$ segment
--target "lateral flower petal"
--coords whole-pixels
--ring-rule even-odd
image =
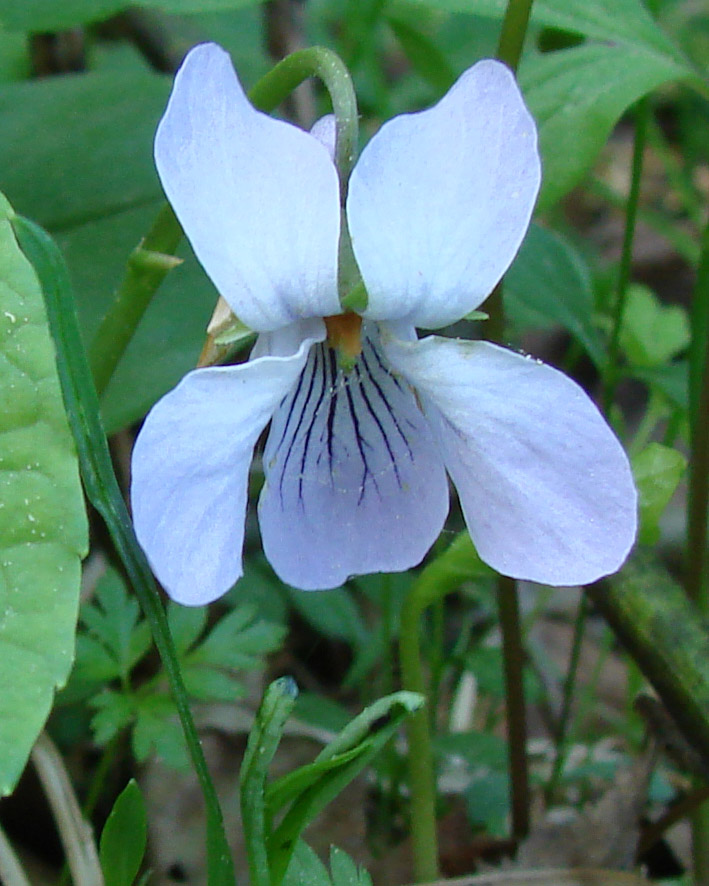
[[[405,319],[415,325],[433,328],[453,323],[482,303],[514,258],[527,229],[540,183],[540,165],[536,144],[536,131],[511,72],[499,62],[486,60],[467,70],[439,103],[427,111],[399,116],[384,124],[364,149],[350,179],[347,214],[354,252],[369,296],[366,317],[383,320]]]
[[[186,605],[204,605],[225,593],[242,574],[242,552],[249,469],[256,441],[282,399],[297,380],[307,360],[312,343],[325,337],[322,322],[310,321],[310,338],[301,339],[298,347],[287,356],[265,356],[237,366],[202,369],[191,372],[151,409],[141,430],[133,451],[131,496],[136,534],[158,579],[172,598]]]
[[[385,354],[422,395],[431,424],[436,427],[446,466],[457,488],[468,528],[481,557],[496,570],[508,576],[554,585],[587,584],[620,568],[636,536],[636,494],[626,454],[592,402],[578,385],[553,368],[491,344],[429,337],[416,343],[404,343],[390,338],[385,345]]]
[[[256,331],[273,330],[303,318],[334,314],[340,311],[337,289],[337,261],[340,221],[337,173],[325,147],[309,133],[256,111],[246,98],[227,53],[214,44],[203,44],[190,51],[177,74],[171,96],[156,136],[155,159],[163,187],[201,264],[239,319]]]
[[[406,570],[420,562],[442,529],[449,506],[449,491],[443,463],[430,428],[406,382],[393,374],[382,358],[375,329],[366,329],[363,350],[352,371],[345,375],[338,369],[334,351],[326,345],[314,347],[299,382],[274,416],[264,455],[265,484],[259,504],[259,517],[265,554],[281,580],[303,590],[334,588],[355,574]]]

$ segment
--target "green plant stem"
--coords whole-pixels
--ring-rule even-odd
[[[341,203],[344,207],[349,176],[355,160],[358,141],[358,115],[356,98],[352,81],[345,65],[336,53],[324,47],[313,47],[297,51],[281,61],[256,84],[248,95],[254,106],[264,110],[272,110],[294,89],[307,78],[315,76],[322,80],[330,95],[336,122],[336,143],[335,160],[340,180]]]
[[[582,595],[579,602],[579,606],[575,622],[573,638],[568,670],[564,683],[562,704],[557,733],[555,737],[555,757],[552,772],[545,791],[548,804],[553,801],[563,769],[565,760],[572,703],[576,687],[581,650],[585,629],[587,614],[587,606],[586,597]]]
[[[420,637],[422,615],[428,607],[459,587],[463,581],[493,574],[491,570],[480,560],[466,531],[459,534],[451,545],[422,571],[412,584],[402,606],[399,645],[399,656],[403,689],[421,694],[430,701],[422,664]],[[435,807],[435,776],[429,712],[424,708],[412,713],[407,722],[411,833],[414,859],[414,874],[418,882],[427,882],[438,878],[438,846]]]
[[[505,576],[498,576],[497,596],[504,655],[505,689],[513,832],[516,837],[523,837],[529,829],[529,785],[526,752],[526,719],[523,678],[524,656],[519,615],[519,606],[515,581]],[[509,0],[498,45],[497,57],[516,73],[521,55],[532,7],[533,0]],[[492,342],[503,343],[505,334],[505,324],[502,281],[500,281],[485,304],[489,319],[488,329]]]
[[[169,271],[182,262],[174,256],[183,236],[182,229],[170,205],[165,203],[160,210],[149,232],[128,258],[125,276],[114,300],[101,322],[89,349],[89,362],[98,394],[103,394],[125,350],[156,291]]]
[[[509,0],[502,26],[496,57],[507,65],[512,71],[516,72],[521,55],[533,3],[533,0]]]
[[[511,789],[512,826],[513,837],[522,839],[529,832],[529,784],[526,747],[527,732],[524,687],[524,652],[522,639],[517,588],[515,580],[505,576],[498,576],[497,599],[503,646],[508,752]]]
[[[242,821],[251,886],[272,886],[271,866],[267,851],[269,828],[265,807],[265,797],[268,769],[279,744],[285,724],[293,709],[298,693],[295,681],[289,677],[282,677],[270,684],[265,693],[250,733],[240,773]]]
[[[707,579],[707,522],[709,506],[709,333],[709,222],[703,234],[701,254],[693,300],[692,316],[693,330],[690,351],[690,457],[688,469],[687,548],[686,567],[686,588],[688,596],[694,601],[705,618],[709,617],[709,583]],[[697,886],[707,886],[709,882],[709,803],[705,803],[692,814],[694,881]]]
[[[414,863],[414,872],[417,883],[435,880],[439,877],[438,854],[438,844],[435,809],[436,799],[435,776],[430,727],[431,715],[425,708],[413,713],[409,718],[407,726],[409,766],[409,785],[411,797],[410,816]],[[420,624],[423,607],[412,592],[402,609],[400,632],[400,662],[403,688],[427,696],[421,656],[420,637]]]
[[[166,672],[192,762],[204,797],[207,815],[208,886],[235,886],[234,870],[218,800],[203,754],[199,737],[192,717],[184,684],[162,601],[146,558],[138,544],[113,468],[105,435],[101,423],[98,399],[81,338],[73,296],[67,270],[60,252],[49,235],[32,222],[16,217],[13,226],[20,245],[37,272],[43,289],[49,322],[57,353],[57,364],[67,414],[77,448],[86,494],[105,522],[128,577],[149,623],[154,641]]]
[[[631,183],[627,202],[624,235],[613,309],[612,329],[608,349],[608,354],[603,383],[603,407],[607,415],[613,402],[619,378],[619,346],[631,269],[633,245],[638,211],[640,188],[650,108],[649,98],[645,97],[637,104],[635,118],[635,131],[631,173]]]

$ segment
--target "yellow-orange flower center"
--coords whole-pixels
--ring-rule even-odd
[[[354,364],[362,349],[361,338],[361,332],[362,318],[357,314],[349,312],[342,314],[325,317],[324,322],[326,326],[328,343],[346,362]]]

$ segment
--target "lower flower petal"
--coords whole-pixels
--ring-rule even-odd
[[[133,451],[131,495],[136,534],[156,575],[172,598],[187,605],[203,605],[225,593],[242,574],[242,552],[249,469],[256,441],[275,410],[303,370],[313,338],[302,339],[289,356],[264,356],[237,366],[202,369],[189,373],[174,390],[161,399],[148,414]]]
[[[305,590],[335,588],[353,574],[404,570],[419,563],[441,530],[450,504],[444,466],[429,426],[407,384],[392,373],[383,360],[373,329],[353,369],[345,375],[337,366],[335,352],[324,344],[313,349],[299,382],[274,417],[264,456],[266,482],[258,508],[265,553],[277,573],[287,583]]]
[[[384,347],[388,359],[417,389],[439,438],[447,468],[457,488],[468,527],[481,558],[504,575],[555,585],[587,584],[620,568],[636,536],[636,494],[628,461],[620,444],[586,393],[565,375],[539,362],[491,344],[429,337],[419,342],[405,343],[389,338]]]

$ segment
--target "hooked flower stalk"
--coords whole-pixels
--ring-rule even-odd
[[[226,592],[242,574],[242,552],[249,469],[257,439],[271,422],[263,459],[265,478],[258,511],[265,554],[282,581],[301,589],[332,589],[354,574],[407,570],[421,561],[443,527],[449,508],[448,474],[456,487],[469,531],[482,559],[504,575],[556,585],[588,583],[619,568],[636,537],[636,496],[628,461],[618,441],[582,388],[545,364],[489,343],[430,336],[418,339],[416,327],[439,328],[459,320],[481,304],[510,265],[527,230],[541,179],[535,127],[510,71],[497,61],[481,61],[465,72],[438,105],[422,112],[402,115],[384,124],[365,148],[350,177],[345,212],[352,248],[368,299],[359,313],[343,310],[337,281],[341,218],[332,119],[320,121],[310,133],[258,112],[248,102],[225,51],[209,43],[192,50],[181,67],[156,137],[155,154],[160,180],[200,262],[237,317],[260,335],[247,362],[234,366],[196,369],[152,408],[135,444],[131,495],[137,535],[159,579],[172,597],[185,604],[205,604]]]

